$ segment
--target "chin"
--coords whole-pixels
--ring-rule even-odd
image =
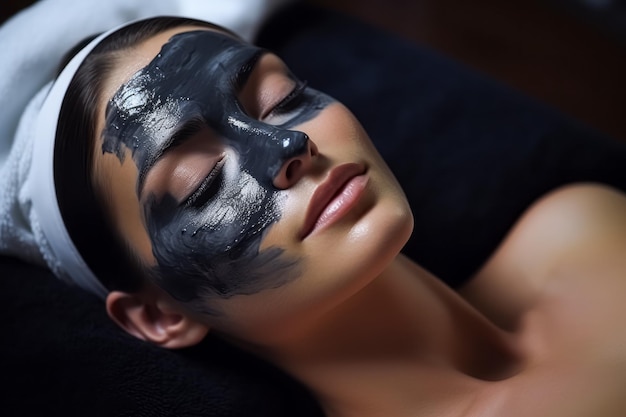
[[[340,241],[341,247],[337,244],[334,255],[341,265],[335,264],[330,266],[338,272],[342,269],[348,281],[353,278],[365,286],[383,272],[396,258],[407,242],[413,230],[413,216],[408,204],[405,199],[387,199],[379,202],[364,213],[361,217],[351,228],[348,234]]]
[[[357,231],[365,234],[364,240],[371,241],[372,248],[368,251],[373,258],[379,259],[382,264],[385,265],[395,258],[400,252],[407,242],[413,230],[414,221],[412,213],[407,202],[404,200],[399,203],[387,204],[381,203],[372,211],[371,217],[366,224],[370,227]]]

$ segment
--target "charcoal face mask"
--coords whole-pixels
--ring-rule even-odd
[[[265,51],[222,33],[211,31],[194,31],[174,35],[158,55],[118,90],[107,106],[102,152],[115,154],[123,162],[126,148],[130,150],[139,173],[136,191],[139,198],[146,174],[166,149],[185,139],[194,126],[208,127],[218,137],[227,155],[211,172],[189,199],[180,203],[170,193],[158,197],[151,195],[144,201],[144,213],[157,264],[154,274],[160,285],[178,299],[186,301],[216,296],[226,298],[236,295],[251,294],[285,284],[299,275],[299,260],[287,257],[279,246],[259,250],[264,233],[281,218],[283,194],[272,183],[285,161],[308,151],[308,138],[305,133],[289,129],[313,118],[333,100],[329,97],[305,86],[293,77],[296,87],[281,105],[281,124],[277,126],[264,123],[246,114],[236,96],[254,67],[255,63]]]

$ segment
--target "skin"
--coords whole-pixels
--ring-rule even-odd
[[[280,258],[295,259],[295,279],[249,293],[209,298],[211,312],[199,314],[152,284],[136,294],[110,293],[106,306],[112,318],[131,334],[167,348],[193,345],[211,329],[235,344],[278,365],[307,385],[320,401],[328,417],[421,416],[598,416],[619,417],[626,408],[621,389],[626,383],[626,337],[623,330],[626,257],[626,197],[620,192],[595,184],[578,184],[549,193],[527,210],[490,259],[460,292],[453,291],[431,274],[398,253],[412,229],[412,218],[401,190],[350,111],[333,101],[307,120],[289,128],[308,135],[308,150],[289,157],[277,171],[273,171],[272,183],[280,201],[280,212],[263,230],[257,255],[270,248],[280,248]],[[180,200],[192,193],[201,161],[215,161],[215,143],[202,134],[165,153],[154,164],[140,188],[144,158],[136,158],[124,143],[94,156],[101,188],[109,191],[112,215],[121,232],[148,267],[158,267],[157,244],[148,215],[155,200],[168,195]],[[350,162],[365,167],[367,185],[357,201],[345,214],[303,238],[304,214],[313,194],[334,168]],[[293,79],[275,56],[264,56],[236,97],[252,118],[292,91]],[[106,107],[122,85],[148,64],[175,33],[198,28],[181,28],[152,38],[130,54],[121,57],[103,95],[99,125],[104,132]],[[286,81],[288,87],[275,89]]]

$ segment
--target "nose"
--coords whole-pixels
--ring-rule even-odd
[[[313,160],[318,154],[318,149],[314,142],[312,142],[306,135],[306,142],[302,152],[285,160],[275,176],[273,180],[273,185],[278,189],[288,189],[300,180],[311,168]]]

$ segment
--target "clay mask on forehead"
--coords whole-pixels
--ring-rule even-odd
[[[185,140],[190,132],[196,134],[199,127],[209,132],[204,139],[218,142],[224,157],[209,158],[212,165],[206,178],[186,200],[180,202],[170,194],[143,198],[146,222],[157,264],[155,272],[163,287],[179,299],[188,300],[217,296],[225,298],[240,294],[252,294],[268,288],[276,288],[298,276],[298,260],[287,257],[279,246],[260,250],[261,241],[268,228],[281,218],[283,193],[272,185],[274,179],[285,162],[308,151],[308,136],[292,128],[312,118],[333,100],[329,97],[304,86],[293,77],[295,89],[280,105],[281,124],[274,126],[247,116],[238,99],[238,92],[264,51],[217,31],[193,31],[175,35],[163,47],[160,53],[116,92],[107,107],[102,149],[104,153],[113,153],[122,161],[128,149],[139,172],[137,195],[141,195],[144,178],[159,157],[170,147]]]

